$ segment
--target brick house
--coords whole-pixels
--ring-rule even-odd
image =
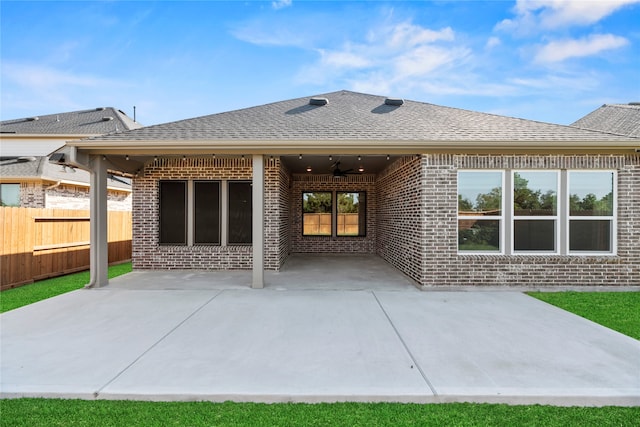
[[[49,154],[64,145],[65,141],[91,137],[113,132],[140,128],[141,126],[121,111],[110,107],[102,107],[93,109],[0,121],[0,202],[2,206],[13,206],[34,208],[89,209],[89,173],[85,170],[50,164],[47,160]],[[107,191],[109,210],[131,211],[132,192],[130,179],[109,174]]]
[[[254,287],[263,287],[263,270],[279,270],[291,253],[341,253],[376,254],[423,286],[456,285],[490,286],[511,285],[640,285],[640,138],[457,109],[346,91],[340,91],[308,98],[301,98],[70,142],[51,160],[91,170],[96,184],[92,199],[92,216],[104,218],[104,185],[110,169],[134,175],[134,216],[133,259],[134,269],[252,269]],[[92,232],[92,286],[107,284],[104,252],[105,221],[98,220]]]

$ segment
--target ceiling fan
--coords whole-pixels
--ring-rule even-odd
[[[348,175],[358,175],[361,173],[357,172],[354,172],[354,169],[352,168],[344,170],[340,170],[340,161],[336,161],[331,167],[333,170],[333,177],[335,178],[339,178],[344,177]]]

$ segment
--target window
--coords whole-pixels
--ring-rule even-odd
[[[186,209],[187,181],[161,181],[159,198],[160,204],[160,243],[165,244],[187,244],[187,211]]]
[[[303,192],[303,236],[366,237],[366,192],[349,192],[339,191],[337,192]]]
[[[515,170],[505,176],[502,171],[458,171],[458,252],[522,254],[611,254],[615,252],[615,213],[616,175],[614,171],[555,171]],[[501,206],[512,206],[503,214]],[[503,240],[511,243],[502,247]]]
[[[365,236],[366,224],[366,211],[364,208],[366,205],[366,192],[337,192],[337,225],[336,236]]]
[[[20,184],[7,183],[9,184],[0,184],[0,206],[15,207],[20,207]]]
[[[160,219],[160,233],[159,240],[160,244],[184,245],[207,245],[252,244],[252,191],[251,182],[201,181],[159,181]],[[227,197],[223,197],[226,191]]]
[[[228,210],[228,242],[231,244],[252,244],[252,187],[250,182],[228,182],[229,195]]]
[[[194,244],[220,244],[220,183],[215,181],[196,181],[194,184]]]
[[[556,252],[557,246],[557,228],[558,212],[557,205],[558,183],[558,171],[515,171],[513,175],[513,246],[514,252]]]
[[[568,176],[569,186],[569,251],[574,253],[587,252],[599,252],[608,253],[613,251],[614,193],[614,187],[615,179],[614,172],[608,171],[570,171]]]
[[[332,236],[332,192],[303,192],[303,235],[308,236]]]
[[[503,186],[503,173],[499,171],[461,171],[458,175],[458,247],[460,251],[500,252],[501,248],[502,210],[503,202],[502,190]]]

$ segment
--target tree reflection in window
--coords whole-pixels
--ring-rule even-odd
[[[308,236],[332,236],[332,192],[303,192],[303,235]]]

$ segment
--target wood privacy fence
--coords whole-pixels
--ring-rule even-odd
[[[305,213],[303,216],[303,235],[321,235],[332,236],[332,213]],[[359,232],[359,214],[355,213],[341,213],[337,215],[337,229],[336,231],[338,236],[357,236]]]
[[[90,261],[89,254],[90,226],[89,212],[76,210],[0,207],[0,227],[2,247],[0,249],[0,289],[7,289],[42,279],[88,269]],[[108,216],[108,238],[109,244],[108,253],[109,263],[115,263],[131,259],[132,217],[131,212],[117,211],[109,211]]]

